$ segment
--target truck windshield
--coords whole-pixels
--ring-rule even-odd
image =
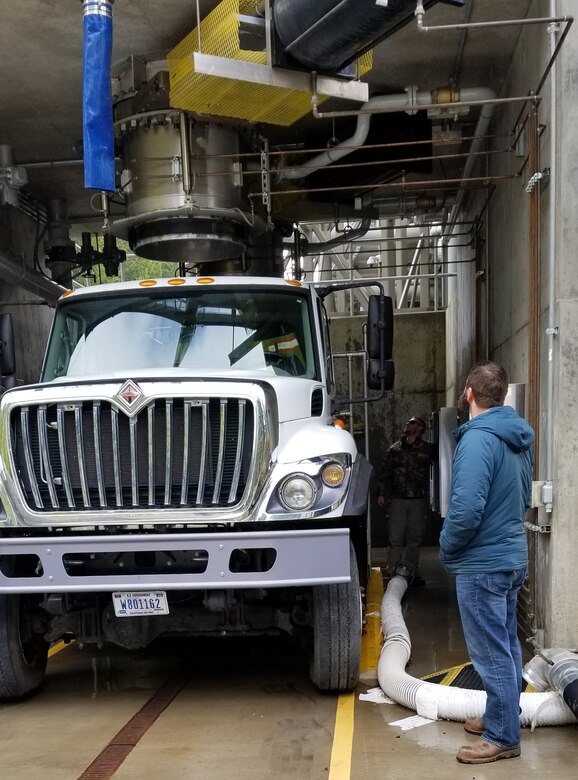
[[[274,290],[266,291],[207,289],[188,291],[176,296],[174,290],[153,292],[141,288],[133,293],[64,299],[57,311],[44,364],[43,381],[49,381],[62,377],[77,377],[143,370],[244,371],[261,371],[286,376],[317,378],[316,359],[308,294]]]

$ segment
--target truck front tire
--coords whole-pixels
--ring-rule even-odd
[[[317,586],[313,588],[313,654],[310,670],[311,681],[322,691],[351,691],[356,687],[359,677],[362,624],[362,611],[358,567],[353,545],[350,550],[351,572],[351,582],[345,583]]]
[[[47,661],[48,645],[42,634],[37,632],[35,624],[35,615],[40,612],[34,597],[19,595],[0,595],[0,699],[9,699],[20,698],[31,693],[44,682]]]

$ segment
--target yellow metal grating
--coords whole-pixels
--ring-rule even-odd
[[[170,82],[170,101],[172,107],[197,113],[224,116],[284,126],[289,126],[311,110],[311,92],[196,73],[194,69],[193,54],[199,51],[199,35],[196,27],[168,55]],[[255,0],[223,0],[200,24],[202,53],[262,65],[267,65],[267,51],[258,52],[241,49],[240,44],[238,14],[253,15]],[[367,72],[373,65],[371,52],[359,59],[358,66],[360,74]],[[327,98],[320,96],[320,102]]]

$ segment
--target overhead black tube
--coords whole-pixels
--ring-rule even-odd
[[[280,0],[274,0],[273,15],[275,33],[283,55],[313,70],[330,73],[339,72],[360,55],[413,19],[416,5],[415,0],[388,0],[387,4],[380,4],[373,0]],[[467,0],[430,0],[423,5],[427,8],[441,1],[460,6]]]

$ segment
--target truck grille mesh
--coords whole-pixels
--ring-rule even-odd
[[[12,412],[12,448],[26,502],[35,511],[53,511],[133,508],[204,507],[233,506],[242,500],[254,446],[254,405],[245,399],[219,398],[201,399],[173,398],[153,400],[132,417],[108,401],[66,402],[24,406]]]

